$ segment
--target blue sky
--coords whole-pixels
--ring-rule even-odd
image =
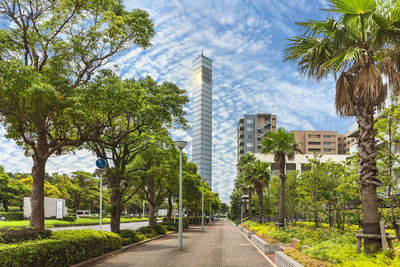
[[[167,1],[155,0],[142,0],[140,1],[124,1],[128,9],[139,8],[148,11],[155,25],[156,34],[152,41],[154,47],[144,50],[133,48],[114,58],[109,66],[118,65],[120,74],[125,77],[143,77],[149,75],[160,81],[168,80],[187,90],[188,95],[192,102],[192,84],[191,61],[204,50],[204,55],[213,59],[213,190],[219,193],[223,201],[228,202],[236,172],[236,133],[238,119],[245,114],[264,113],[276,113],[278,127],[283,127],[289,130],[315,129],[322,130],[334,130],[344,134],[353,119],[342,119],[337,116],[334,107],[335,88],[333,78],[318,83],[299,76],[295,64],[282,61],[282,52],[289,37],[299,34],[295,21],[325,18],[326,13],[319,10],[327,6],[324,0],[255,0],[251,1],[207,0],[171,0]],[[79,151],[72,155],[51,157],[47,165],[47,172],[69,173],[76,170],[95,171],[95,159],[89,152]],[[0,129],[0,165],[4,166],[6,171],[19,172],[31,172],[32,160],[24,157],[20,148],[13,142],[4,138],[4,129]],[[184,151],[191,155],[191,131],[173,130],[173,137],[188,140],[190,145]],[[185,107],[189,124],[192,120],[191,103]]]

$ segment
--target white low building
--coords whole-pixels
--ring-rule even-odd
[[[65,199],[59,199],[47,197],[45,197],[44,200],[44,214],[45,218],[55,217],[59,219],[62,219],[65,215],[66,206],[65,205]],[[24,218],[26,219],[30,218],[31,214],[31,204],[30,197],[24,197]]]
[[[306,170],[305,165],[309,163],[308,158],[312,158],[315,156],[312,154],[296,154],[294,159],[290,161],[287,161],[286,165],[286,169],[287,171],[296,170],[303,172]],[[273,154],[265,154],[257,153],[253,155],[255,155],[257,159],[261,160],[262,161],[271,163],[271,169],[273,173],[275,175],[279,173],[279,166],[275,163]],[[324,162],[330,160],[333,162],[341,162],[346,160],[350,155],[328,154],[322,154],[321,161],[322,162]]]

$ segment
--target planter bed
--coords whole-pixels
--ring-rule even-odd
[[[289,256],[285,254],[285,253],[281,251],[277,251],[275,254],[275,263],[277,266],[278,267],[304,267],[304,266],[293,259]]]

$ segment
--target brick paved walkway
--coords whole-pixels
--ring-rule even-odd
[[[203,234],[198,226],[192,228],[183,232],[183,250],[177,249],[178,243],[177,234],[170,235],[164,238],[152,241],[137,247],[132,248],[116,255],[91,264],[86,266],[96,266],[100,267],[111,266],[117,266],[121,267],[130,266],[144,266],[159,267],[169,266],[173,267],[216,266],[235,266],[239,267],[248,266],[272,266],[258,250],[240,233],[235,228],[229,221],[223,219],[209,227],[207,226]]]

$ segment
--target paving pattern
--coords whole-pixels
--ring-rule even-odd
[[[92,266],[102,267],[109,266],[117,266],[121,267],[130,266],[147,266],[156,267],[160,266],[183,267],[222,266],[237,267],[250,266],[254,267],[259,266],[272,266],[262,254],[228,221],[224,219],[215,223],[211,226],[206,226],[204,234],[199,227],[192,227],[188,230],[185,230],[183,236],[183,250],[178,250],[178,238],[177,234],[173,234],[161,239],[155,240],[127,250],[123,252],[85,266]]]

